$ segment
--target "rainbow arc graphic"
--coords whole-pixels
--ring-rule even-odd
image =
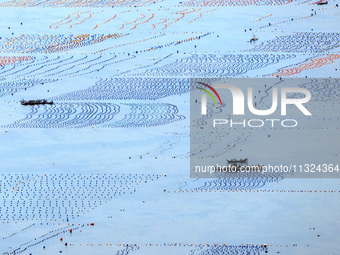
[[[202,103],[201,109],[201,113],[202,115],[206,115],[207,113],[207,99],[205,94],[203,94],[201,98]],[[221,105],[222,107],[223,105],[221,99],[219,95],[215,89],[211,86],[207,84],[201,82],[197,82],[197,83],[206,87],[210,89],[217,97]],[[208,90],[204,88],[200,88],[199,86],[199,89],[207,93],[213,100],[215,104],[216,107],[217,105],[217,103],[215,98],[213,94]]]

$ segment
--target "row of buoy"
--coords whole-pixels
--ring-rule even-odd
[[[0,66],[15,64],[17,62],[19,62],[31,60],[34,58],[30,56],[0,56]]]
[[[210,1],[205,0],[195,1],[191,0],[191,1],[184,2],[181,6],[192,7],[211,7],[232,6],[239,6],[262,5],[268,6],[269,5],[284,5],[288,4],[292,2],[292,0],[268,0],[262,1],[258,0],[250,1],[245,0],[239,1],[227,0],[229,1],[219,0],[208,0]],[[180,8],[180,5],[176,6]]]
[[[85,2],[79,1],[81,2],[76,2],[68,0],[62,1],[44,1],[46,2],[35,1],[25,2],[27,1],[14,1],[4,2],[0,3],[0,7],[20,7],[24,8],[35,7],[98,7],[102,8],[107,7],[113,7],[111,8],[118,7],[142,7],[154,4],[157,0],[138,1],[134,0],[125,1],[119,2],[112,0],[105,1],[101,0],[89,0]]]
[[[250,193],[255,193],[274,192],[280,192],[286,193],[284,192],[291,193],[339,193],[340,191],[340,190],[322,190],[324,191],[318,190],[274,190],[258,190],[260,189],[254,190],[228,190],[214,189],[212,190],[201,190],[200,192],[219,192],[238,192],[243,193],[241,192]],[[188,193],[195,193],[193,192],[199,193],[199,191],[200,190],[179,190],[177,191],[168,191],[168,193],[183,193],[187,192]]]
[[[95,34],[91,35],[89,34],[71,35],[67,36],[63,35],[34,35],[21,34],[14,38],[7,38],[1,42],[0,47],[0,52],[13,53],[50,53],[63,52],[71,50],[77,48],[96,44],[104,41],[110,38],[116,39],[126,35],[118,34],[109,35],[99,34]],[[13,61],[17,58],[30,58],[28,57],[12,57]],[[4,61],[9,58],[4,58],[3,57]]]
[[[84,243],[77,244],[73,243],[68,245],[73,246],[120,246],[124,247],[133,246],[160,246],[158,247],[165,246],[184,246],[197,247],[221,247],[225,246],[242,247],[252,246],[263,247],[270,247],[268,246],[275,247],[289,247],[294,245],[284,244],[261,244],[247,243],[243,243],[239,245],[234,245],[228,244],[222,243],[224,244],[214,243],[211,244],[207,243],[206,244],[200,243],[171,243],[167,243],[161,244],[155,243],[135,244],[127,244],[121,243],[117,244],[107,243],[106,244],[98,243],[99,244],[90,243],[82,244]]]
[[[275,73],[271,75],[273,76],[290,76],[298,74],[302,72],[303,71],[318,68],[325,65],[332,64],[335,60],[340,58],[340,54],[327,54],[327,56],[323,57],[316,58],[308,60],[307,63],[301,64],[299,66],[295,67],[282,69],[279,73]]]

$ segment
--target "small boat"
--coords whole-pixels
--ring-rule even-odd
[[[227,160],[229,164],[247,164],[248,162],[248,158],[244,158],[246,159],[238,159],[240,160],[235,159]]]
[[[258,40],[258,39],[253,33],[253,36],[250,40],[250,42],[253,42]]]
[[[321,1],[316,5],[324,5],[328,4],[328,1]]]
[[[45,99],[40,99],[38,100],[30,100],[26,101],[24,100],[20,101],[21,103],[21,105],[32,105],[47,104],[51,104],[52,106],[53,102],[54,101],[48,101]]]

